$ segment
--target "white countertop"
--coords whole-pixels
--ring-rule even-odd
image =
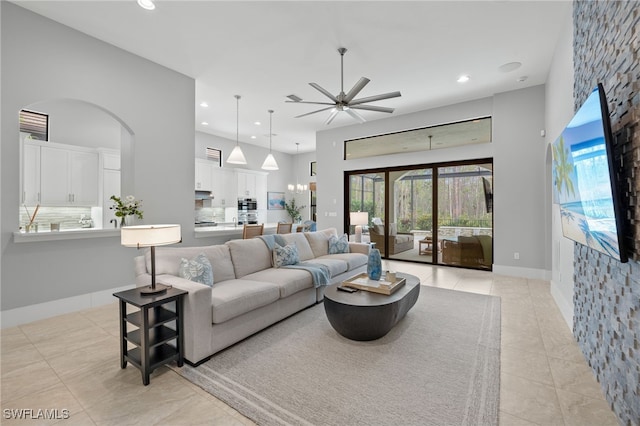
[[[225,237],[229,236],[241,238],[242,236],[243,226],[241,225],[233,226],[235,225],[217,225],[219,226],[203,227],[196,227],[194,231],[195,235],[195,238],[220,237]],[[264,223],[264,234],[274,234],[277,227],[277,223]]]
[[[120,237],[120,229],[108,229],[82,228],[80,229],[65,230],[50,232],[52,231],[42,231],[35,233],[14,232],[13,234],[15,243],[35,242],[65,240],[110,237]],[[195,227],[194,232],[195,238],[222,237],[242,238],[243,225],[219,225],[208,227]],[[275,233],[277,227],[277,223],[266,223],[264,226],[264,234],[271,234]]]
[[[120,236],[120,229],[107,229],[85,228],[56,231],[42,231],[35,233],[14,232],[13,234],[15,243],[33,242],[52,241],[63,240],[82,239]]]

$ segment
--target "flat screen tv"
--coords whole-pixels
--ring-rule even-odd
[[[554,199],[560,206],[562,229],[565,237],[612,257],[623,263],[628,260],[624,245],[623,216],[613,163],[613,140],[606,97],[602,84],[598,84],[552,146],[553,160]]]

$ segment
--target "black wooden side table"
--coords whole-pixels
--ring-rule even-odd
[[[144,385],[148,385],[150,381],[149,376],[158,367],[175,360],[180,368],[183,364],[183,349],[184,345],[183,328],[183,297],[188,292],[175,288],[169,288],[166,293],[155,296],[142,296],[139,289],[128,290],[112,294],[119,299],[121,368],[126,368],[128,361],[141,370]],[[127,304],[137,307],[139,310],[127,314]],[[169,310],[167,305],[175,302],[175,311]],[[175,320],[175,329],[170,328],[166,324]],[[137,329],[129,331],[127,324],[133,324]],[[135,347],[129,350],[128,342],[132,343]],[[174,346],[170,343],[175,340]]]

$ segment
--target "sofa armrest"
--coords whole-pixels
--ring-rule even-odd
[[[212,288],[208,286],[181,278],[173,275],[164,274],[156,277],[157,282],[187,291],[189,293],[183,298],[184,338],[184,357],[190,362],[194,364],[211,355],[212,339],[211,326],[212,328]]]
[[[349,242],[349,252],[354,253],[361,253],[367,255],[369,254],[370,246],[370,244],[366,243]]]

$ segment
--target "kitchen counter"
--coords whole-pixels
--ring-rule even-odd
[[[112,237],[120,237],[120,229],[111,229],[79,228],[81,229],[76,229],[56,231],[45,231],[25,233],[23,232],[14,232],[13,237],[14,243],[36,242],[64,240]]]
[[[217,225],[219,226],[203,227],[198,227],[194,229],[195,238],[224,237],[232,237],[226,239],[242,239],[243,225]],[[277,227],[277,223],[265,223],[264,228],[264,234],[271,234],[275,233]]]

